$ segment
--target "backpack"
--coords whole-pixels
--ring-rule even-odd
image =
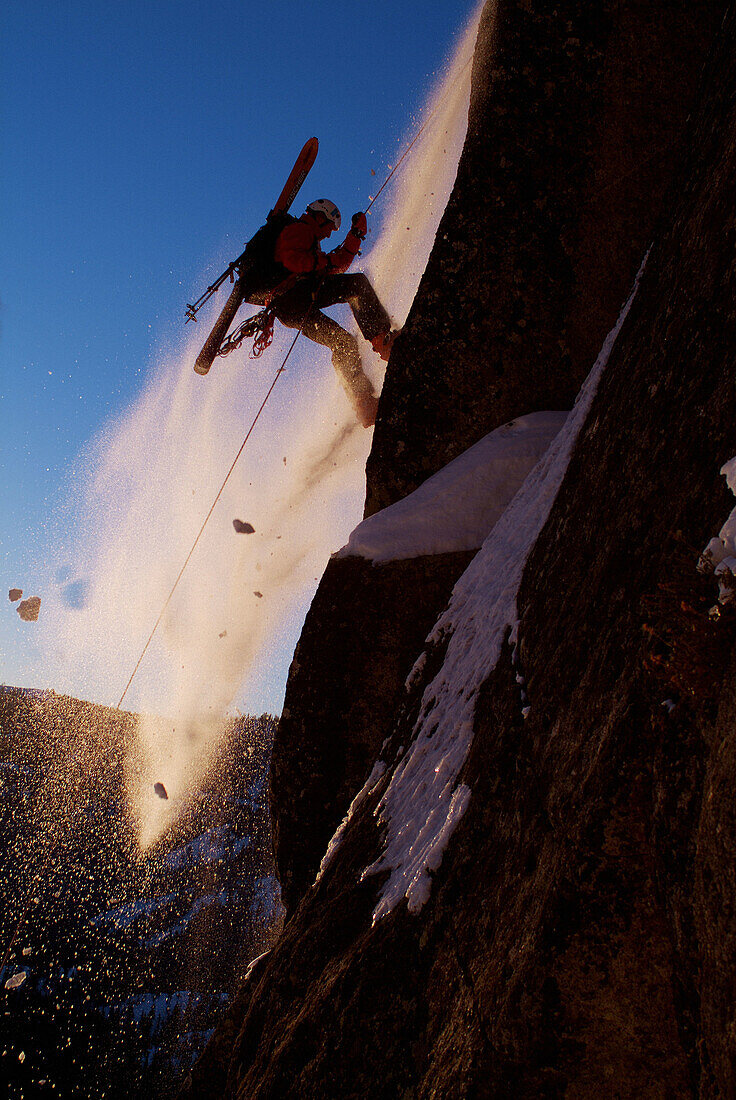
[[[270,213],[265,224],[254,235],[246,245],[240,270],[241,276],[245,275],[249,286],[257,286],[259,290],[270,290],[281,282],[287,273],[283,266],[274,259],[274,254],[277,240],[284,228],[299,219],[285,212]]]

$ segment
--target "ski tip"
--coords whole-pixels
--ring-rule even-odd
[[[308,172],[314,163],[318,154],[319,148],[319,140],[315,137],[311,137],[305,142],[298,159],[298,160]]]

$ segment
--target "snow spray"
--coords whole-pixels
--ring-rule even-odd
[[[389,304],[396,320],[403,326],[414,298],[454,183],[467,129],[471,68],[480,15],[484,4],[482,0],[460,39],[454,55],[443,78],[429,96],[413,127],[414,133],[427,126],[389,189],[380,235],[366,259],[366,266],[380,298]]]
[[[330,554],[340,548],[362,515],[365,464],[372,436],[357,424],[325,351],[302,338],[215,510],[156,633],[125,702],[142,715],[128,765],[129,803],[144,849],[162,835],[196,791],[225,733],[225,711],[235,703],[253,709],[251,682],[267,680],[269,656],[287,633],[291,644]],[[42,638],[57,689],[108,704],[119,696],[248,427],[294,335],[283,329],[265,357],[248,361],[245,351],[216,362],[206,383],[191,371],[203,330],[214,320],[216,306],[179,357],[157,364],[137,402],[103,431],[81,460],[74,503],[77,536],[55,589],[47,594]],[[454,180],[465,132],[476,15],[426,110],[438,113],[387,191],[383,224],[365,264],[393,318],[403,324],[424,268]],[[380,361],[361,339],[366,370],[380,387]],[[162,784],[168,798],[157,797],[155,784]]]

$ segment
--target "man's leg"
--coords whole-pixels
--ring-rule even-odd
[[[388,332],[391,328],[391,321],[368,278],[362,273],[333,274],[326,277],[317,291],[316,306],[322,308],[337,304],[349,304],[362,335],[369,341]]]
[[[360,421],[365,427],[370,427],[375,421],[378,401],[373,392],[372,384],[364,372],[357,342],[354,337],[333,320],[317,310],[307,318],[302,331],[309,339],[330,348],[332,355],[332,362]]]
[[[333,364],[360,421],[367,428],[375,422],[377,399],[374,395],[372,384],[364,372],[357,342],[354,336],[341,327],[338,323],[320,312],[310,292],[306,294],[303,288],[296,289],[274,300],[277,318],[289,328],[302,328],[303,334],[311,340],[330,349]]]

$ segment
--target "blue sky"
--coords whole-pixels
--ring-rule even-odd
[[[15,583],[33,590],[34,576],[58,531],[59,505],[67,496],[76,457],[107,420],[123,412],[139,393],[158,349],[183,337],[183,312],[260,225],[304,140],[315,133],[320,138],[320,155],[298,203],[323,194],[335,200],[347,215],[367,204],[369,194],[385,174],[474,4],[460,0],[325,3],[169,0],[111,4],[74,0],[5,0],[1,16],[0,312],[0,598]],[[32,637],[6,601],[0,617],[0,682],[29,683]]]

